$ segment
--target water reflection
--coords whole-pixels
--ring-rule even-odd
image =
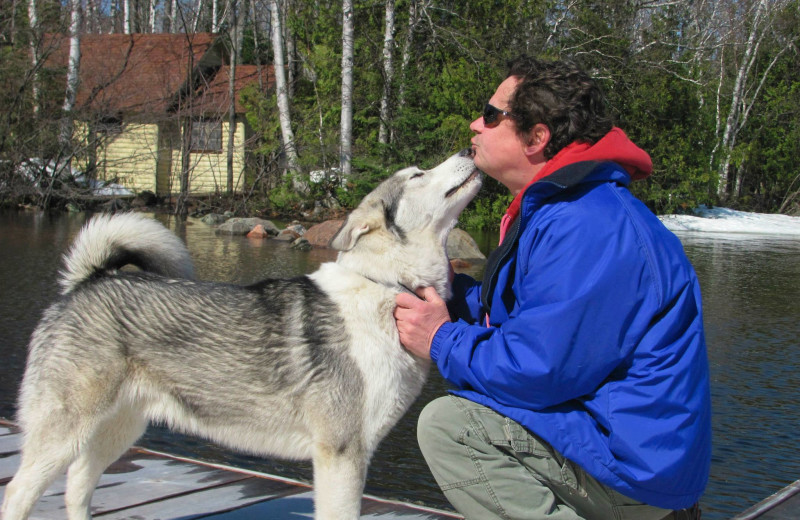
[[[714,446],[711,483],[703,499],[704,519],[727,519],[800,477],[800,460],[795,450],[800,413],[796,400],[800,379],[796,358],[798,353],[800,284],[800,240],[756,237],[687,234],[680,237],[701,281],[712,375]],[[27,340],[43,309],[57,296],[56,274],[61,255],[86,219],[85,215],[50,215],[38,213],[0,212],[0,333],[0,357],[0,417],[13,417],[15,396],[24,365]],[[327,250],[295,251],[284,243],[214,235],[213,230],[196,219],[181,223],[165,216],[158,217],[188,243],[199,279],[245,284],[267,277],[291,277],[314,271],[320,263],[335,259],[335,253]],[[419,501],[436,506],[447,505],[423,461],[416,442],[416,417],[424,403],[446,392],[446,384],[434,372],[421,397],[382,444],[370,469],[366,492],[380,496]],[[260,459],[223,450],[204,441],[172,434],[162,428],[152,427],[142,443],[155,449],[310,480],[310,465]],[[485,251],[496,243],[496,236],[484,233],[476,238]],[[479,266],[471,274],[480,276]]]

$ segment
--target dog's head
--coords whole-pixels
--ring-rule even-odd
[[[405,264],[396,268],[408,271],[424,269],[420,262],[446,263],[445,245],[448,234],[456,224],[459,215],[477,193],[482,183],[481,173],[475,167],[470,149],[452,156],[439,165],[429,170],[409,167],[395,173],[364,198],[357,208],[349,215],[344,225],[331,241],[330,246],[351,256],[359,251],[382,255],[371,259],[373,264],[382,260]],[[411,276],[405,273],[406,280],[398,280],[416,289],[421,281],[431,285],[438,282],[431,280],[420,280],[424,275]],[[368,266],[358,265],[360,272],[369,271],[370,277],[381,278]],[[397,283],[398,279],[381,281]],[[386,271],[393,271],[388,265]]]

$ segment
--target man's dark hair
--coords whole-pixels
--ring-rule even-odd
[[[545,61],[522,55],[508,64],[508,77],[513,76],[521,80],[510,100],[509,110],[514,116],[518,134],[524,138],[536,124],[541,123],[549,128],[552,138],[544,151],[545,158],[550,159],[566,146],[576,141],[594,144],[612,129],[611,120],[606,114],[604,97],[597,83],[586,73],[570,61]]]

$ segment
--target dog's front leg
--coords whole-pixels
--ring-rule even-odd
[[[335,447],[318,443],[315,447],[315,453],[313,458],[315,503],[315,520],[357,520],[360,516],[361,499],[364,487],[368,458],[356,440],[343,446]]]

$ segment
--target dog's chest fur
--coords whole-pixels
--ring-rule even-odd
[[[335,303],[351,336],[350,354],[362,372],[365,387],[365,429],[378,433],[380,439],[408,408],[419,394],[426,380],[430,362],[412,355],[401,346],[393,314],[397,289],[375,283],[335,263],[325,263],[316,272],[309,276]]]

